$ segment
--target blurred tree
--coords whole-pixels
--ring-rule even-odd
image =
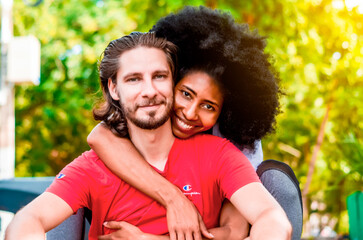
[[[135,0],[131,1],[99,0],[46,0],[36,8],[25,6],[22,0],[14,0],[14,13],[15,35],[33,34],[39,38],[42,44],[42,68],[41,85],[33,87],[16,87],[16,175],[23,176],[54,175],[67,163],[87,149],[86,137],[96,123],[92,119],[91,109],[96,99],[100,97],[97,68],[97,60],[109,41],[132,31],[147,31],[158,19],[187,5],[203,5],[230,11],[238,22],[248,22],[252,29],[258,29],[260,34],[267,36],[267,52],[273,56],[272,60],[279,73],[286,95],[282,100],[284,114],[279,115],[277,132],[263,140],[265,157],[285,161],[293,167],[301,183],[307,209],[312,201],[324,202],[325,208],[321,212],[328,213],[339,222],[346,221],[345,197],[356,190],[362,190],[363,183],[362,170],[363,120],[363,16],[359,6],[351,7],[350,0],[296,0],[264,1],[198,0],[194,1],[168,0]],[[341,232],[347,231],[347,221],[336,225],[336,229]]]

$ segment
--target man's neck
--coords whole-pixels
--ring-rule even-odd
[[[132,123],[128,121],[128,125],[130,138],[132,142],[148,163],[160,170],[163,171],[171,148],[174,142],[175,138],[172,133],[171,126],[171,121],[169,120],[159,128],[152,130],[148,130],[142,129],[136,126]]]

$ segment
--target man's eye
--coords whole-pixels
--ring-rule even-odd
[[[135,77],[131,78],[129,78],[125,81],[130,82],[136,82],[140,80],[139,78]]]
[[[158,79],[162,79],[166,78],[166,75],[160,74],[158,75],[156,75],[155,78]]]

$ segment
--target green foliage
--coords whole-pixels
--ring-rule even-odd
[[[361,190],[363,185],[363,169],[362,165],[363,145],[363,56],[363,14],[359,13],[357,8],[351,9],[333,7],[333,0],[305,0],[258,1],[204,0],[193,1],[169,0],[127,0],[123,1],[109,0],[46,0],[38,7],[33,8],[25,6],[22,0],[14,0],[14,35],[34,35],[41,40],[42,47],[41,85],[37,86],[18,86],[16,90],[16,175],[21,176],[54,175],[65,165],[87,149],[86,137],[96,123],[92,119],[91,109],[96,99],[100,97],[97,68],[97,62],[101,53],[109,41],[132,31],[147,31],[158,19],[187,5],[204,5],[230,11],[239,22],[246,22],[263,35],[267,36],[267,52],[271,54],[273,63],[279,73],[286,96],[282,99],[283,113],[278,117],[277,132],[264,140],[265,158],[275,158],[289,163],[294,169],[303,188],[306,181],[308,166],[322,120],[327,111],[329,116],[325,132],[325,137],[317,161],[312,184],[309,191],[309,199],[326,203],[325,211],[338,219],[342,216],[346,222],[345,197],[356,190]],[[346,223],[342,222],[339,227],[342,231],[346,231]]]

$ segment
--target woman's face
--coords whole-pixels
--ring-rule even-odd
[[[187,138],[193,135],[211,129],[216,122],[221,111],[223,100],[223,94],[215,80],[205,73],[200,71],[189,72],[183,79],[182,78],[175,87],[174,92],[174,109],[172,117],[172,126],[174,135],[180,138]]]

